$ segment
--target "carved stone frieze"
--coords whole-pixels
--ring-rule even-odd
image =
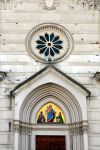
[[[88,122],[86,121],[82,121],[84,122],[79,122],[68,124],[65,125],[70,127],[69,128],[70,135],[81,135],[85,133],[87,134],[88,132]],[[13,128],[14,132],[27,133],[25,134],[29,133],[27,134],[31,133],[31,130],[32,132],[34,128],[34,124],[30,123],[23,122],[18,120],[14,120],[13,124]]]
[[[48,10],[52,10],[59,6],[59,4],[57,0],[41,0],[40,6],[41,5],[44,9]]]
[[[84,8],[87,7],[85,8],[91,9],[95,9],[93,10],[99,9],[100,11],[100,0],[71,0],[74,1],[78,4]]]
[[[82,121],[84,122],[80,122],[69,124],[69,130],[71,135],[81,135],[85,133],[88,133],[88,125],[87,121]]]
[[[83,121],[82,124],[82,130],[84,134],[86,133],[87,135],[88,131],[89,126],[87,121]]]
[[[13,128],[14,132],[26,133],[30,133],[32,130],[32,126],[34,126],[30,123],[22,122],[18,120],[14,120],[13,124]]]
[[[100,10],[100,0],[72,0],[71,4],[72,3],[74,3],[80,6],[81,7],[89,9],[88,10],[92,9],[93,10]],[[29,0],[24,1],[26,0],[0,0],[0,9],[11,9],[12,7],[16,7],[17,5],[18,4],[19,4],[29,1]],[[48,10],[54,10],[56,7],[60,6],[60,1],[56,0],[40,0],[40,6],[44,7],[42,8]]]

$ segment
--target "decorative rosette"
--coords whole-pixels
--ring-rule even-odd
[[[36,47],[39,51],[40,54],[44,54],[46,57],[49,56],[53,57],[57,54],[59,54],[61,49],[63,48],[62,45],[63,41],[61,40],[60,40],[59,36],[57,36],[53,33],[49,34],[47,33],[46,32],[44,36],[39,36],[39,40],[36,41],[37,45]]]

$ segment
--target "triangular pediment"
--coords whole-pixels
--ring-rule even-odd
[[[51,83],[57,84],[63,86],[65,83],[66,88],[68,87],[66,86],[70,86],[72,88],[79,90],[80,90],[86,93],[87,96],[91,95],[90,94],[90,92],[81,84],[66,74],[58,69],[58,68],[55,67],[50,65],[51,66],[47,66],[40,70],[40,71],[33,75],[29,78],[15,87],[11,92],[11,95],[15,95],[15,93],[17,93],[22,90],[25,89],[30,88],[31,86],[31,90],[35,85],[35,83],[37,87],[44,84]],[[68,88],[68,90],[70,90],[72,89],[69,89],[69,87]]]

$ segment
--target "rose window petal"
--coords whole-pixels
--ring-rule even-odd
[[[46,32],[45,37],[46,41],[49,41],[49,36]]]
[[[54,38],[54,33],[50,34],[50,40],[51,42]]]
[[[46,48],[45,52],[45,56],[48,56],[49,54],[49,48]]]
[[[59,36],[56,36],[53,40],[52,42],[57,42],[55,41],[59,40]]]

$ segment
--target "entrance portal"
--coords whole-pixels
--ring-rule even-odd
[[[44,136],[36,136],[36,150],[66,150],[65,147],[65,136],[46,136],[42,135]]]

